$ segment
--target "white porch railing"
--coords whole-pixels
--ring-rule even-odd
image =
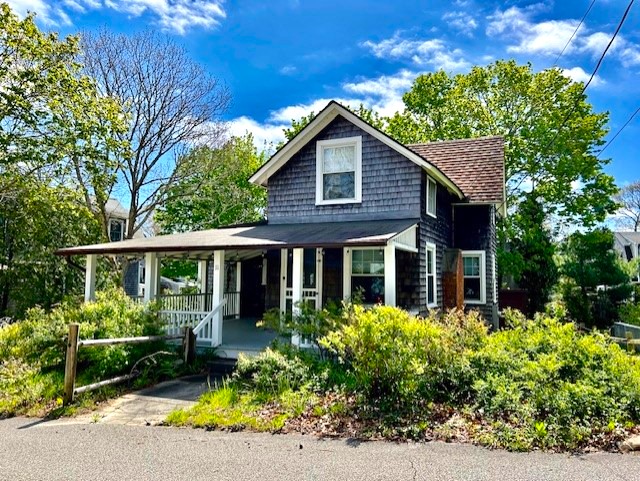
[[[234,317],[239,317],[240,313],[240,292],[225,292],[223,296],[226,302],[223,311],[223,315],[225,318]]]
[[[200,312],[209,312],[211,308],[212,298],[212,293],[200,293],[196,294],[178,294],[160,295],[161,311],[167,311]],[[240,314],[240,292],[226,292],[223,297],[226,301],[223,312],[224,318],[233,317],[238,317]]]
[[[217,339],[214,325],[215,321],[223,322],[219,315],[226,304],[226,298],[210,312],[202,311],[161,310],[159,314],[161,318],[165,323],[165,328],[168,335],[177,335],[181,333],[183,327],[192,327],[197,339],[208,343],[213,347],[220,340]]]
[[[193,311],[171,310],[162,310],[159,312],[160,318],[165,322],[165,329],[168,335],[177,335],[181,332],[183,327],[189,327],[194,328],[210,313],[205,311]]]
[[[161,310],[171,311],[208,312],[210,309],[212,294],[210,293],[199,293],[195,294],[177,294],[159,295]]]
[[[220,343],[221,339],[218,338],[215,325],[216,321],[222,322],[221,310],[225,307],[227,300],[223,298],[222,302],[203,318],[193,330],[197,340],[203,341],[207,343],[212,347]]]

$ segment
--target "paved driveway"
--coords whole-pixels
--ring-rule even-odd
[[[232,480],[236,481],[275,480],[471,480],[476,481],[619,480],[636,481],[640,479],[640,455],[596,454],[573,456],[539,453],[523,454],[488,450],[474,446],[439,443],[401,444],[386,442],[361,443],[342,440],[320,440],[306,436],[208,432],[201,430],[107,424],[75,424],[57,425],[30,419],[20,418],[0,421],[0,480]]]

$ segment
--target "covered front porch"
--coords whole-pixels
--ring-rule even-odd
[[[303,301],[318,309],[330,302],[339,302],[357,294],[366,304],[381,303],[411,308],[417,307],[420,296],[417,227],[415,219],[386,221],[323,223],[304,225],[264,225],[224,229],[129,240],[115,243],[66,249],[62,253],[66,255],[85,254],[86,260],[85,301],[94,300],[97,255],[116,255],[144,258],[143,302],[159,301],[161,316],[169,333],[174,333],[186,326],[193,327],[199,345],[214,348],[219,356],[236,358],[239,352],[255,352],[265,349],[276,337],[277,333],[256,327],[256,322],[269,310],[295,315]],[[191,294],[168,294],[160,292],[160,270],[163,259],[188,259],[198,263],[198,292]],[[303,347],[310,342],[293,333],[291,343]]]

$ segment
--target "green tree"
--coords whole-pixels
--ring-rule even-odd
[[[527,288],[529,300],[528,309],[528,314],[532,316],[538,312],[542,313],[552,291],[558,280],[558,270],[554,258],[556,249],[547,225],[546,215],[540,202],[533,195],[527,195],[515,215],[514,225],[518,226],[518,231],[513,233],[509,250],[500,252],[500,263],[512,266],[511,271],[514,279]]]
[[[598,147],[602,145],[608,119],[608,113],[596,113],[583,91],[583,83],[570,81],[557,67],[534,73],[530,64],[520,65],[512,61],[498,61],[485,67],[473,67],[469,73],[451,76],[442,71],[420,75],[403,98],[406,110],[384,120],[387,133],[401,142],[408,143],[497,135],[504,137],[507,193],[507,206],[515,209],[524,199],[525,193],[532,193],[540,200],[547,214],[564,222],[589,227],[605,219],[606,215],[615,211],[616,205],[611,196],[617,191],[612,177],[601,170],[609,161],[597,158]]]
[[[181,161],[192,174],[171,187],[166,200],[158,210],[155,217],[155,221],[163,234],[216,228],[236,224],[254,222],[264,219],[266,208],[266,191],[261,187],[248,183],[248,179],[266,160],[266,153],[258,153],[250,133],[242,137],[233,137],[218,150],[206,146],[194,148]],[[164,273],[170,277],[193,276],[194,268],[190,263],[168,263]],[[185,191],[192,192],[187,196],[183,195]]]
[[[570,315],[576,322],[584,322],[587,326],[605,328],[618,319],[618,306],[631,295],[632,290],[628,273],[623,269],[613,248],[614,242],[613,232],[603,228],[586,233],[577,232],[569,236],[562,247],[563,261],[561,272],[566,279],[562,287],[562,293]]]
[[[92,180],[92,185],[101,187],[113,173],[116,158],[126,151],[126,144],[113,139],[125,129],[125,120],[117,100],[99,95],[93,80],[81,74],[81,66],[76,61],[79,50],[77,37],[68,37],[61,41],[56,34],[44,34],[37,28],[31,15],[21,20],[3,3],[0,7],[0,137],[0,315],[10,314],[20,316],[25,308],[36,303],[48,306],[79,286],[76,273],[64,260],[52,256],[56,248],[71,244],[95,242],[100,239],[100,231],[91,220],[96,217],[78,194],[74,173],[78,171]]]

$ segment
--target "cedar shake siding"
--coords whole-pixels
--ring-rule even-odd
[[[494,300],[493,267],[496,261],[497,237],[495,222],[495,207],[491,205],[471,205],[454,205],[454,247],[463,250],[484,250],[486,254],[485,277],[486,301],[485,305],[469,305],[469,309],[478,308],[488,322],[494,320],[497,313]]]
[[[270,224],[309,222],[420,218],[422,188],[421,177],[421,168],[397,152],[342,117],[338,116],[314,138],[310,141],[279,170],[268,179],[268,204],[267,217]],[[316,205],[316,141],[344,138],[362,136],[362,202],[349,204],[327,205]]]
[[[421,213],[419,229],[419,289],[420,294],[419,301],[420,311],[426,311],[427,307],[426,260],[426,242],[436,244],[436,298],[438,306],[442,307],[442,262],[445,248],[452,247],[452,203],[458,199],[441,185],[437,183],[436,208],[436,219],[426,213],[426,184],[427,174],[423,172],[422,176],[420,201],[421,205]]]

